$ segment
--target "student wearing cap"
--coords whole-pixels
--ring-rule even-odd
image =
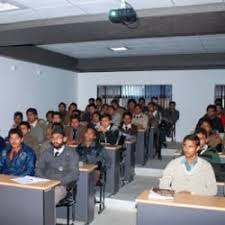
[[[37,167],[36,172],[36,176],[61,181],[60,185],[56,187],[55,192],[55,204],[58,204],[62,199],[66,197],[68,191],[73,185],[77,181],[79,173],[79,166],[78,168],[79,157],[75,150],[70,148],[65,145],[66,140],[65,135],[64,128],[62,124],[54,124],[51,135],[51,144],[49,148],[41,154]]]

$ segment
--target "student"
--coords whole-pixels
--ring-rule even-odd
[[[93,113],[97,111],[97,108],[95,104],[89,104],[87,107],[87,109],[83,116],[82,120],[88,122],[90,122],[91,121],[91,117]]]
[[[123,120],[119,128],[120,132],[129,139],[129,138],[136,137],[138,129],[136,128],[138,127],[133,124],[132,123],[132,114],[128,112],[125,112],[123,115]]]
[[[52,119],[52,123],[61,123],[62,125],[63,121],[63,118],[61,113],[59,112],[55,112],[57,111],[53,112]]]
[[[6,142],[4,138],[0,136],[0,151],[2,151],[6,146]]]
[[[118,144],[119,138],[119,131],[117,127],[113,125],[111,116],[108,114],[106,114],[102,116],[101,121],[101,125],[98,131],[98,134],[100,143],[105,144],[115,145]]]
[[[52,131],[51,138],[51,144],[50,148],[42,153],[38,162],[36,172],[36,176],[56,180],[60,180],[61,184],[55,188],[55,204],[60,203],[58,202],[67,196],[67,190],[71,188],[78,179],[79,171],[78,164],[79,158],[76,152],[65,145],[66,140],[65,135],[64,128],[62,124],[55,124]]]
[[[96,131],[92,128],[88,128],[85,133],[84,136],[84,142],[78,146],[76,150],[80,157],[80,161],[90,164],[94,164],[98,165],[98,170],[102,168],[110,168],[111,162],[110,158],[109,158],[108,154],[104,148],[97,142],[96,135]]]
[[[64,102],[60,102],[62,103],[59,103],[58,108],[59,113],[61,114],[62,120],[64,123],[64,120],[67,114],[67,107],[65,103]]]
[[[115,99],[114,98],[111,102],[111,104],[115,109],[116,112],[120,114],[121,118],[122,118],[124,111],[125,113],[125,108],[121,107],[119,103],[119,100]]]
[[[47,126],[53,123],[52,119],[53,121],[53,115],[54,111],[51,110],[47,112],[46,115],[46,126]]]
[[[34,151],[28,146],[24,144],[23,143],[23,136],[22,131],[18,128],[12,128],[9,132],[8,137],[9,141],[9,145],[6,146],[0,153],[0,172],[1,174],[17,176],[24,176],[28,175],[32,176],[35,174],[35,170],[36,158]]]
[[[142,111],[142,109],[140,105],[138,104],[136,104],[134,111],[132,122],[132,123],[138,127],[138,129],[147,129],[148,127],[148,116],[145,115]]]
[[[200,128],[196,130],[195,133],[198,137],[200,139],[200,143],[199,156],[204,159],[213,164],[214,163],[220,163],[220,158],[218,153],[216,149],[208,146],[207,143],[207,132],[202,128]]]
[[[127,111],[131,113],[133,115],[135,111],[136,101],[133,99],[129,99],[127,103]]]
[[[138,101],[138,104],[141,106],[143,114],[144,113],[148,113],[148,108],[145,104],[145,98],[144,97],[140,97]]]
[[[24,121],[19,125],[19,129],[22,131],[23,135],[23,143],[30,147],[32,149],[33,149],[36,155],[37,159],[39,158],[40,150],[39,152],[40,148],[40,147],[37,140],[33,137],[30,133],[31,128],[29,123],[25,121]]]
[[[66,134],[68,135],[66,135],[68,139],[67,142],[68,145],[78,145],[82,143],[84,139],[84,134],[86,129],[87,128],[80,123],[80,118],[78,117],[72,117],[71,120],[71,124],[69,128],[67,129]]]
[[[176,102],[172,101],[170,101],[169,106],[168,108],[164,110],[163,115],[164,118],[173,125],[177,124],[176,123],[179,119],[179,112],[180,111],[176,110]]]
[[[64,125],[69,125],[70,121],[74,111],[79,109],[77,109],[77,104],[73,102],[69,105],[68,111],[65,117],[64,121]]]
[[[188,135],[184,138],[183,143],[183,148],[184,156],[182,156],[173,160],[169,163],[164,171],[163,176],[161,180],[159,185],[161,189],[171,189],[177,192],[187,192],[192,194],[210,196],[216,195],[217,191],[216,181],[214,172],[211,165],[206,161],[198,156],[198,152],[200,148],[200,141],[197,136],[192,134],[193,135]]]
[[[95,101],[96,106],[98,111],[100,112],[102,107],[102,98],[98,97],[97,97]]]
[[[109,105],[107,104],[103,104],[101,109],[100,114],[103,115],[108,113],[108,107]]]
[[[36,109],[34,108],[28,108],[26,112],[28,123],[30,124],[31,128],[31,135],[38,141],[39,145],[40,143],[41,145],[45,138],[45,127],[39,123],[38,118],[38,114]]]
[[[23,120],[23,113],[18,111],[14,113],[14,118],[13,116],[14,122],[14,123],[12,127],[13,128],[17,128]]]
[[[216,105],[217,118],[218,117],[220,119],[223,126],[225,129],[225,115],[224,110],[222,106],[223,105]]]
[[[108,108],[108,114],[111,116],[112,120],[112,124],[113,122],[114,126],[119,127],[119,126],[121,122],[121,116],[119,112],[116,112],[115,108],[113,107],[115,106],[110,105]]]
[[[99,112],[94,112],[91,117],[91,121],[87,126],[88,128],[92,128],[96,130],[97,130],[99,129],[101,125],[100,120],[101,122],[101,116]]]
[[[196,128],[200,127],[201,122],[206,118],[209,118],[207,119],[211,120],[213,131],[219,132],[220,133],[224,133],[224,128],[222,124],[220,119],[217,117],[216,106],[214,105],[208,105],[207,107],[207,111],[206,115],[205,115],[201,118],[199,120],[197,124]]]

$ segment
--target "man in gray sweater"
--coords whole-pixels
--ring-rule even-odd
[[[203,159],[198,157],[198,153],[200,146],[200,142],[199,138],[195,135],[189,135],[184,138],[183,142],[183,146],[184,156],[178,157],[180,158],[175,159],[169,163],[164,172],[161,180],[159,185],[161,189],[169,189],[173,190],[177,192],[187,192],[192,194],[210,196],[216,195],[217,189],[216,181],[214,172],[211,166],[208,162]]]
[[[77,181],[79,173],[79,168],[78,164],[79,160],[79,157],[75,150],[65,146],[65,135],[64,128],[62,124],[54,124],[52,131],[51,138],[51,145],[48,150],[44,151],[41,155],[37,167],[36,172],[36,176],[56,180],[60,180],[61,184],[55,188],[55,205],[66,196],[68,188],[70,188],[71,184]]]

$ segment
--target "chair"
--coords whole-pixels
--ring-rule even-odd
[[[73,182],[72,182],[67,189],[67,193],[66,197],[59,202],[56,206],[57,208],[60,207],[66,207],[67,211],[67,225],[70,225],[70,210],[72,209],[72,223],[71,225],[74,225],[75,221],[75,208],[76,200],[77,188],[77,184]]]

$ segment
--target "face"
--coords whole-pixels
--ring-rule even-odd
[[[139,102],[140,105],[144,106],[145,105],[145,101],[142,99],[140,99]]]
[[[149,112],[154,112],[154,105],[150,104],[149,103],[148,108]]]
[[[71,123],[71,127],[76,129],[77,128],[79,127],[80,123],[81,122],[77,119],[72,119]]]
[[[109,115],[113,115],[114,113],[114,109],[112,107],[108,107],[108,113]]]
[[[198,134],[197,135],[200,140],[200,147],[202,147],[206,144],[207,140],[206,136],[203,134],[200,133]]]
[[[54,115],[52,121],[54,123],[61,123],[62,121],[59,115]]]
[[[53,115],[54,114],[50,113],[47,115],[47,120],[48,122],[52,122],[53,120]]]
[[[89,101],[89,104],[94,104],[96,102],[92,99],[89,99],[88,103]]]
[[[108,119],[110,118],[104,117],[106,118],[102,118],[101,121],[101,126],[104,126],[102,127],[107,128],[109,125],[110,127],[111,122],[112,121]]]
[[[95,122],[99,122],[100,120],[100,118],[98,114],[96,113],[94,113],[92,117],[92,121]]]
[[[53,134],[52,134],[51,138],[51,142],[54,148],[59,149],[64,145],[64,136],[61,134],[55,133]]]
[[[17,115],[18,116],[14,117],[14,122],[17,126],[22,122],[22,118],[21,117]]]
[[[134,110],[135,114],[140,114],[142,111],[140,107],[138,106],[136,106],[135,108],[135,112]]]
[[[23,138],[22,138],[17,134],[11,134],[9,138],[9,142],[11,146],[13,149],[18,148],[20,148],[23,140]]]
[[[97,106],[101,106],[102,103],[100,102],[102,101],[96,100],[96,104]]]
[[[75,105],[70,105],[69,110],[71,112],[77,109]]]
[[[126,115],[125,117],[124,115],[123,122],[123,123],[127,125],[128,124],[130,124],[132,120],[130,116]]]
[[[197,154],[197,153],[200,147],[196,145],[195,141],[190,140],[186,140],[183,144],[183,151],[186,158],[192,158],[198,155]]]
[[[103,113],[107,113],[108,109],[108,106],[106,105],[102,107],[102,111]]]
[[[59,112],[64,113],[66,111],[66,107],[64,105],[60,105],[59,108]]]
[[[170,104],[170,109],[173,110],[175,110],[175,104],[173,103]]]
[[[130,102],[128,105],[128,109],[131,110],[133,110],[135,107],[135,103],[134,102]]]
[[[113,101],[112,105],[116,110],[118,107],[118,105],[114,102]]]
[[[219,104],[218,106],[217,104],[216,109],[217,114],[221,114],[222,112],[223,111],[221,106]]]
[[[206,122],[203,122],[201,126],[201,128],[205,129],[206,130],[208,134],[210,134],[212,130],[211,126]]]
[[[95,132],[91,129],[89,129],[85,132],[84,136],[85,140],[85,142],[93,142],[96,138]]]
[[[216,116],[216,112],[213,108],[209,108],[207,112],[208,117],[211,117],[209,118],[214,117]]]
[[[29,133],[29,131],[30,131],[26,125],[20,125],[20,130],[22,131],[23,135],[27,135],[25,134]]]
[[[92,115],[95,111],[96,113],[96,111],[95,107],[91,106],[89,107],[89,111]]]
[[[37,119],[37,115],[33,114],[35,113],[29,112],[27,114],[27,119],[29,123],[34,123]]]

